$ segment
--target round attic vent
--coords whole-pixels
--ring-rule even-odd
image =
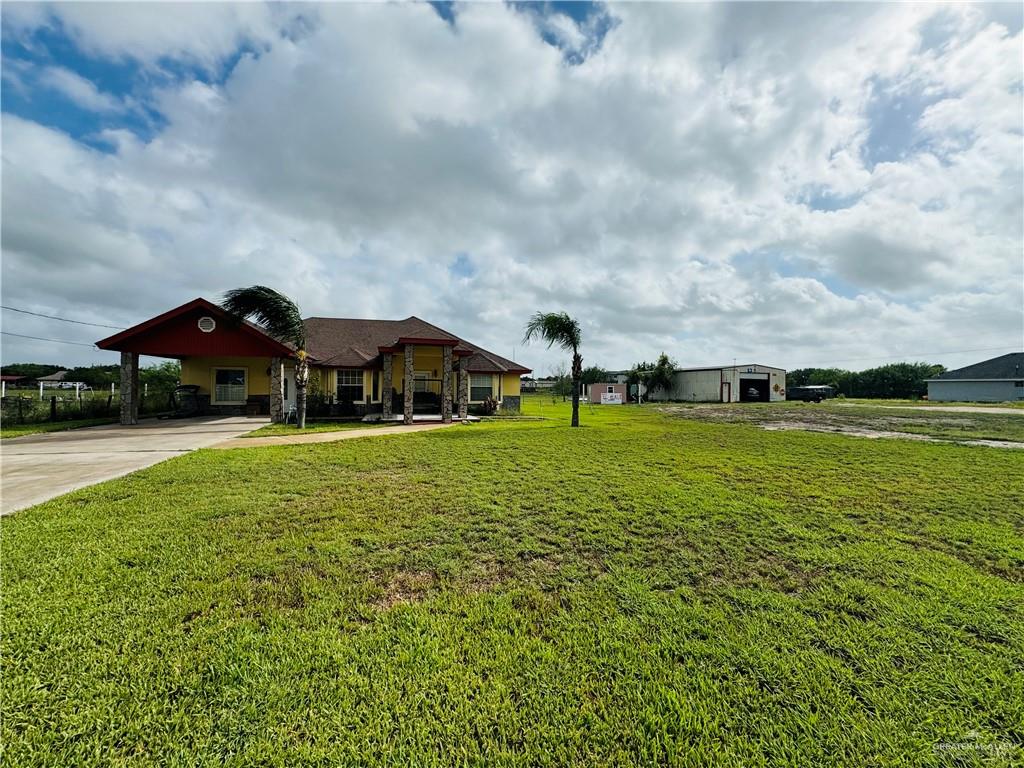
[[[205,333],[211,333],[216,327],[216,321],[211,317],[205,316],[198,319],[198,328]]]

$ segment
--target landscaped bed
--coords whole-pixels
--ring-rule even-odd
[[[2,733],[5,763],[12,765],[214,764],[433,765],[940,765],[954,760],[1007,766],[1024,758],[1024,460],[1011,450],[802,432],[769,432],[750,424],[701,422],[665,416],[655,407],[584,407],[581,430],[566,427],[567,408],[544,403],[545,421],[490,422],[388,439],[194,453],[3,519]]]

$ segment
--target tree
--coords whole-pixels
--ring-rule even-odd
[[[674,383],[674,375],[676,367],[675,362],[670,359],[666,353],[662,353],[654,367],[645,373],[645,382],[648,394],[661,390],[667,394],[672,391]]]
[[[642,392],[647,395],[660,390],[671,393],[674,383],[674,375],[677,365],[666,353],[662,353],[656,363],[641,362],[635,364],[630,371],[627,380],[630,385],[637,385],[638,401]]]
[[[572,412],[571,427],[579,427],[579,410],[580,388],[582,376],[582,357],[579,351],[582,340],[580,324],[566,313],[547,313],[537,312],[531,318],[525,327],[524,343],[528,343],[535,338],[546,341],[549,349],[555,345],[572,352],[572,363],[571,372],[573,388],[572,397]]]
[[[295,383],[297,428],[304,429],[306,419],[306,389],[309,378],[308,356],[306,350],[305,327],[298,306],[289,298],[270,288],[259,285],[226,291],[221,307],[240,320],[252,319],[271,335],[280,341],[294,346],[296,351]]]
[[[610,377],[608,372],[604,369],[598,366],[590,366],[582,370],[581,380],[583,384],[588,386],[592,384],[608,382]]]

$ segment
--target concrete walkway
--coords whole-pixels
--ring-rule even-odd
[[[446,424],[434,422],[388,427],[359,428],[325,432],[303,433],[296,430],[296,434],[261,437],[239,437],[225,440],[210,447],[217,449],[247,448],[280,445],[314,444],[366,437],[429,431],[452,426],[461,422],[454,421],[450,424]]]
[[[211,445],[256,429],[270,422],[266,418],[223,417],[212,418],[168,420],[147,419],[132,427],[109,425],[5,439],[0,444],[0,515],[25,508],[71,491],[127,474],[181,454]]]

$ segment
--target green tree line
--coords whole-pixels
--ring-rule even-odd
[[[802,368],[787,372],[787,388],[811,385],[830,385],[846,397],[914,399],[928,394],[926,380],[945,371],[945,367],[937,364],[900,362],[859,371],[853,371],[837,368]]]

